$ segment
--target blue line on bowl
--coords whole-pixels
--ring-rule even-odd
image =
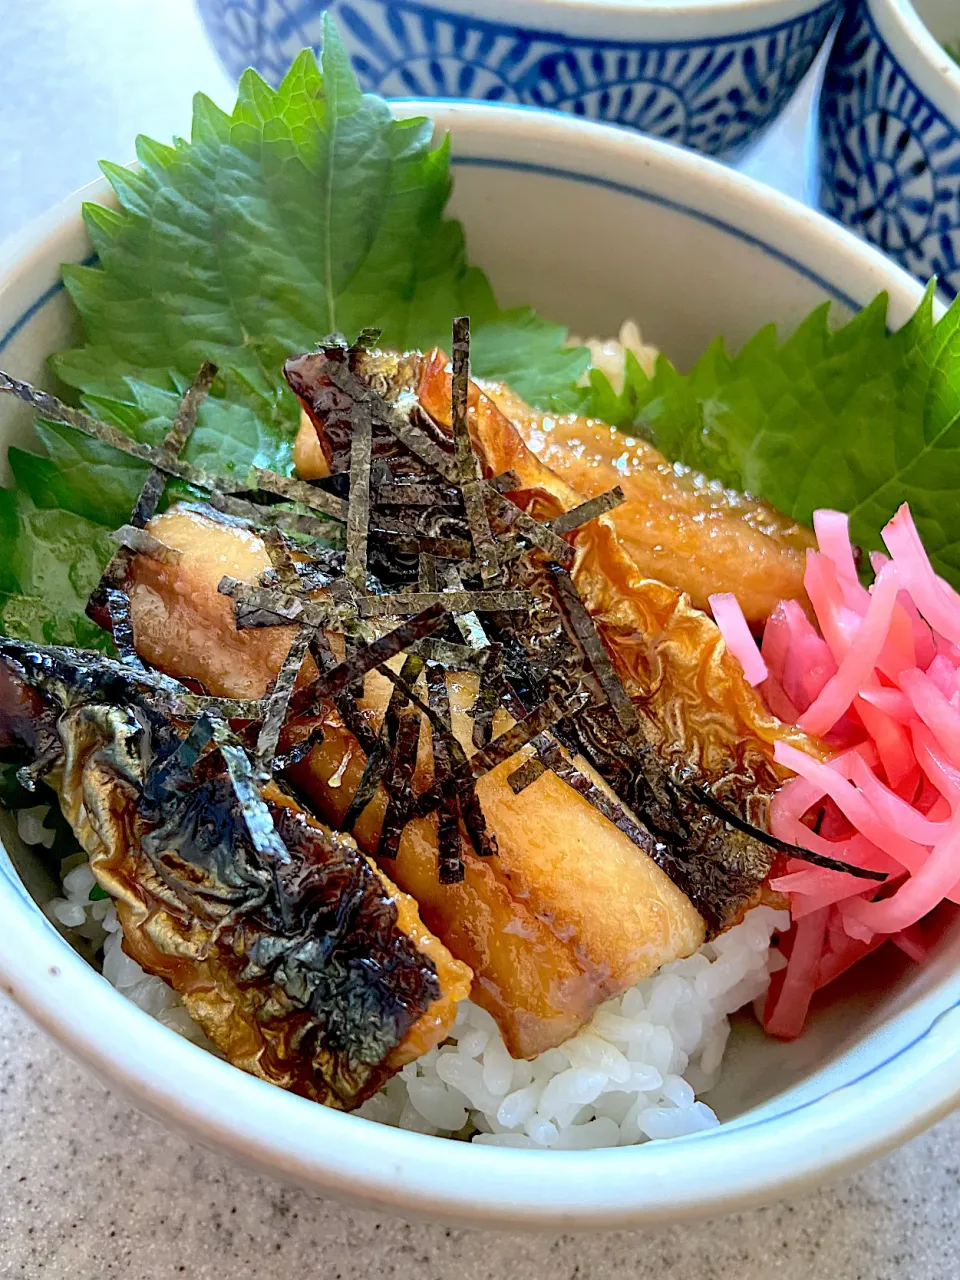
[[[58,280],[52,285],[24,311],[0,339],[0,353],[43,307],[64,288],[63,280]],[[88,266],[94,265],[96,261],[96,255],[91,255],[79,265]]]
[[[625,194],[688,216],[724,232],[786,265],[822,289],[834,299],[856,312],[865,305],[865,300],[858,300],[847,294],[785,252],[719,218],[645,189],[603,178],[530,162],[481,157],[458,157],[453,159],[453,164],[460,167],[500,168],[560,178]],[[504,110],[540,110],[515,104],[506,104]],[[456,99],[440,99],[439,101],[456,102]]]

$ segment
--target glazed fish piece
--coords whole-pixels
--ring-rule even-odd
[[[796,599],[807,605],[803,582],[807,550],[816,547],[813,531],[787,517],[763,501],[725,489],[692,470],[669,463],[654,446],[596,420],[572,415],[549,415],[530,406],[504,386],[474,383],[470,399],[475,411],[496,408],[514,428],[518,439],[547,467],[570,495],[569,506],[620,485],[627,499],[609,515],[621,543],[645,578],[655,579],[687,594],[696,609],[709,610],[708,596],[726,591],[735,594],[750,624],[759,627],[782,599]],[[389,380],[393,398],[401,394],[405,382],[424,373],[420,388],[422,401],[436,419],[449,422],[449,383],[441,377],[447,358],[438,353],[424,363],[409,355],[388,374],[382,354],[376,371],[382,385]],[[330,475],[330,461],[305,410],[295,445],[295,462],[301,478],[316,479]]]
[[[446,1037],[459,1000],[469,991],[470,973],[423,927],[414,904],[344,837],[333,836],[272,781],[259,790],[245,754],[223,721],[198,712],[186,690],[161,676],[82,651],[42,648],[0,637],[0,746],[28,762],[57,789],[62,808],[89,857],[98,882],[115,900],[128,954],[171,985],[212,1042],[234,1065],[310,1099],[345,1110],[359,1105],[403,1065]]]
[[[604,723],[609,714],[588,712],[576,722],[578,745],[622,801],[634,807],[662,843],[661,864],[701,910],[712,934],[735,924],[751,904],[776,899],[765,886],[777,853],[767,839],[770,801],[789,774],[773,761],[774,744],[781,740],[822,759],[827,753],[823,744],[771,715],[728,651],[712,618],[694,606],[686,592],[648,576],[634,558],[616,523],[620,507],[581,526],[573,536],[577,555],[571,578],[638,716],[640,735],[651,751],[633,759],[610,746],[615,740]],[[539,458],[491,398],[476,386],[471,389],[471,433],[490,473],[511,469],[518,475],[522,492],[511,495],[541,520],[549,520],[579,504],[583,497]],[[443,354],[435,351],[422,364],[419,402],[441,421],[447,421],[450,379]],[[526,627],[519,638],[534,651],[551,643],[551,621],[539,637]]]
[[[773,745],[781,738],[816,754],[820,745],[770,715],[726,650],[717,627],[682,591],[646,577],[620,540],[611,515],[601,515],[570,535],[577,553],[569,576],[621,685],[624,707],[593,702],[568,723],[567,745],[584,756],[645,827],[652,839],[654,857],[692,902],[713,933],[730,926],[762,895],[776,853],[765,838],[770,800],[787,775],[773,760]],[[540,460],[492,400],[474,384],[469,389],[467,418],[472,444],[487,477],[514,473],[516,487],[507,495],[537,521],[548,521],[580,504],[582,496]],[[530,590],[539,603],[519,619],[495,621],[495,638],[525,659],[531,670],[546,671],[554,687],[569,688],[585,676],[582,651],[569,673],[549,655],[577,651],[581,638],[573,635],[566,605],[558,599],[558,577],[541,556],[512,561],[512,585]],[[333,474],[348,468],[342,430],[328,436],[325,424],[333,414],[340,424],[348,417],[342,390],[327,384],[338,377],[335,355],[322,352],[287,363],[288,378],[306,407]],[[390,396],[398,407],[444,432],[450,429],[451,379],[445,354],[435,350],[415,365],[410,356],[394,357]],[[389,380],[387,354],[358,351],[352,357],[360,381]],[[620,721],[627,712],[633,719],[632,741],[625,742]],[[417,378],[415,396],[406,385],[413,371]]]
[[[403,828],[396,860],[383,864],[399,885],[416,899],[425,923],[475,974],[472,997],[496,1017],[512,1054],[531,1057],[567,1039],[600,1003],[673,959],[692,953],[704,939],[702,916],[645,851],[551,772],[516,796],[506,780],[529,752],[523,752],[482,777],[477,785],[478,799],[499,846],[496,858],[478,858],[463,840],[464,880],[458,884],[439,883],[437,814],[414,819]],[[237,631],[230,601],[216,589],[223,575],[252,582],[271,565],[261,538],[211,511],[179,506],[152,520],[148,530],[164,544],[181,552],[174,564],[138,556],[132,564],[128,584],[136,645],[141,656],[174,675],[199,678],[211,694],[260,697],[277,673],[294,628]],[[314,810],[338,828],[359,786],[367,757],[332,705],[323,710],[323,741],[288,776]],[[446,677],[454,728],[467,755],[473,752],[471,715],[476,692],[476,674],[452,671]],[[369,673],[358,707],[371,730],[379,728],[391,687],[384,676]],[[386,798],[382,788],[353,828],[359,844],[372,853],[377,849]],[[415,785],[424,786],[433,772],[429,744],[421,737]],[[511,723],[501,715],[496,731]]]
[[[654,446],[596,420],[570,415],[548,415],[527,405],[505,387],[484,384],[483,389],[541,461],[586,499],[620,484],[627,500],[609,515],[618,537],[644,577],[656,579],[687,593],[696,609],[709,610],[708,598],[713,593],[733,592],[751,625],[761,626],[782,599],[806,600],[803,582],[807,550],[816,548],[814,532],[764,502],[722,487],[691,469],[669,463]]]

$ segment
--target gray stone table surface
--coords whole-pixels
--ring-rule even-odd
[[[697,1226],[587,1237],[506,1235],[407,1224],[325,1202],[264,1179],[165,1130],[91,1079],[6,1001],[0,1001],[0,1277],[147,1280],[255,1275],[262,1280],[307,1276],[333,1280],[388,1276],[403,1280],[481,1280],[498,1277],[600,1280],[615,1274],[660,1280],[900,1280],[942,1280],[960,1274],[960,1115],[859,1174],[804,1198]],[[188,127],[190,94],[200,87],[225,104],[231,89],[203,39],[189,0],[0,0],[0,239],[92,177],[100,156],[127,159],[136,131],[165,138]],[[804,138],[809,89],[742,167],[796,195],[805,195]]]

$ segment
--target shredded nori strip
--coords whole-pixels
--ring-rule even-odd
[[[485,747],[472,756],[469,762],[470,771],[475,779],[497,767],[542,732],[566,717],[572,715],[589,700],[589,694],[578,691],[565,697],[553,694],[525,717],[506,730]]]
[[[276,679],[273,689],[266,700],[262,725],[257,739],[255,760],[258,772],[269,774],[269,765],[275,756],[281,732],[286,719],[290,698],[307,650],[311,635],[311,627],[301,627],[293,639]]]
[[[575,763],[565,755],[557,743],[549,741],[539,750],[539,759],[563,781],[579,794],[631,840],[640,849],[652,857],[656,851],[656,841],[654,836],[631,817],[616,800],[612,798],[577,767]]]
[[[484,497],[481,470],[470,439],[468,419],[470,327],[468,317],[459,317],[453,320],[452,346],[451,423],[455,458],[459,475],[460,491],[474,548],[480,564],[480,575],[484,583],[489,585],[502,580],[496,544],[491,531]]]
[[[397,523],[378,517],[369,532],[378,535],[377,540],[385,539],[395,553],[412,555],[429,554],[436,558],[464,560],[471,556],[473,549],[472,544],[462,539],[439,537],[420,533],[414,529],[406,527],[399,527]]]
[[[164,456],[161,448],[135,441],[115,427],[62,402],[56,396],[37,390],[0,370],[0,393],[12,394],[37,409],[41,416],[64,423],[166,473],[177,477],[204,490],[216,489],[225,492],[235,492],[243,486],[171,457]]]
[[[470,779],[476,781],[514,755],[532,740],[561,720],[576,713],[587,702],[589,695],[584,692],[579,691],[565,697],[553,695],[526,716],[499,735],[486,747],[478,751],[468,760],[464,760],[454,765],[452,772],[458,783]],[[418,816],[423,816],[434,811],[440,800],[439,790],[434,784],[419,795],[417,807]]]
[[[449,725],[438,716],[430,705],[422,702],[409,684],[386,667],[380,667],[382,674],[392,681],[428,719],[435,734],[444,737],[453,764],[445,786],[456,787],[457,800],[467,833],[476,852],[481,856],[494,856],[497,852],[496,836],[488,829],[475,789],[475,779],[471,771],[471,766],[461,745]],[[434,781],[429,799],[424,802],[425,793],[418,797],[414,809],[416,816],[422,816],[431,812],[443,803],[442,788]]]
[[[552,532],[558,535],[564,535],[615,508],[626,500],[622,489],[619,485],[592,498],[549,521],[548,526]]]
[[[501,645],[492,644],[480,655],[478,688],[472,714],[473,718],[472,740],[475,747],[479,749],[486,747],[492,739],[494,715],[501,701],[501,691],[496,676],[499,672],[501,659]]]
[[[403,483],[386,481],[377,485],[374,491],[374,498],[377,506],[425,507],[432,509],[440,507],[456,508],[460,495],[456,489],[449,487],[443,488],[419,482]]]
[[[291,502],[297,502],[341,522],[346,519],[348,507],[344,500],[312,484],[281,475],[267,469],[254,469],[253,476],[255,485],[262,491]]]
[[[397,616],[419,613],[432,608],[437,608],[457,613],[488,611],[505,612],[528,609],[534,601],[530,593],[522,590],[493,590],[480,591],[409,592],[366,597],[360,603],[360,615],[367,618]]]
[[[136,670],[143,671],[147,670],[136,651],[129,599],[126,593],[114,587],[108,587],[103,591],[102,600],[110,621],[110,628],[120,661]]]
[[[478,651],[486,648],[489,642],[486,634],[475,611],[467,610],[461,613],[454,613],[454,623],[467,645]],[[455,565],[448,565],[444,573],[444,585],[451,590],[458,591],[462,590],[463,584],[459,573]]]
[[[352,423],[349,483],[349,502],[346,529],[346,577],[358,591],[365,591],[367,576],[367,542],[370,511],[370,492],[372,441],[372,423],[369,408],[360,404],[353,416]]]
[[[611,706],[628,743],[638,752],[645,752],[646,744],[637,711],[614,668],[612,661],[600,636],[569,575],[559,568],[553,576],[568,618],[587,659]]]
[[[237,614],[238,629],[262,626],[287,625],[302,619],[306,604],[299,596],[286,594],[274,588],[256,587],[225,575],[218,584],[218,592],[234,600],[244,610],[243,621],[238,607]],[[256,620],[259,614],[263,615],[264,621]]]
[[[487,486],[502,495],[514,491],[522,489],[523,484],[516,470],[511,469],[497,475],[486,482]]]
[[[279,585],[285,592],[298,593],[301,589],[301,581],[282,534],[278,528],[272,527],[263,531],[261,536]]]
[[[548,525],[535,520],[510,500],[487,486],[485,493],[485,499],[492,516],[507,531],[517,531],[561,565],[568,566],[573,564],[575,557],[575,549],[557,535]]]
[[[464,880],[464,871],[459,824],[459,809],[456,787],[451,776],[448,740],[452,734],[449,701],[445,670],[437,663],[426,668],[426,679],[429,707],[440,727],[431,718],[432,748],[434,767],[434,784],[439,788],[440,798],[438,809],[438,877],[441,884],[453,884]]]
[[[844,872],[856,877],[877,881],[884,881],[888,879],[887,873],[873,871],[822,855],[785,841],[757,827],[730,809],[707,789],[699,785],[687,783],[687,788],[704,807],[735,829],[784,854],[826,869]]]
[[[376,734],[358,707],[354,698],[345,690],[332,695],[332,700],[346,727],[357,740],[365,753],[369,754],[374,748],[376,741]],[[325,673],[333,669],[337,664],[327,639],[321,630],[317,630],[312,634],[309,649],[320,673]]]
[[[377,391],[362,381],[343,363],[329,361],[323,372],[329,381],[357,404],[366,404],[369,408],[374,426],[383,426],[413,454],[448,482],[455,485],[458,479],[456,463],[451,455],[445,452],[418,426],[399,409],[382,398]]]
[[[488,826],[475,787],[475,779],[470,777],[455,779],[452,770],[446,785],[458,787],[458,803],[462,820],[471,845],[476,854],[481,857],[496,857],[499,851],[495,834]]]
[[[428,552],[420,552],[418,559],[418,590],[425,592],[434,592],[438,590],[438,582],[436,557]]]
[[[392,860],[397,856],[402,832],[411,815],[413,804],[412,782],[417,760],[421,718],[412,707],[406,707],[400,713],[390,770],[383,781],[389,797],[377,850],[378,855]]]
[[[440,639],[425,639],[416,642],[411,646],[426,659],[455,671],[478,670],[484,651]]]
[[[108,591],[120,586],[126,576],[135,553],[152,554],[152,558],[173,562],[174,550],[166,547],[166,555],[158,555],[155,550],[161,546],[158,540],[152,538],[153,552],[147,551],[149,535],[133,531],[143,530],[156,511],[165,488],[167,478],[163,470],[154,465],[147,474],[133,508],[128,524],[113,535],[121,549],[112,557],[87,601],[86,613],[96,621],[102,622],[104,618],[96,616],[104,609]],[[160,447],[161,457],[175,460],[185,445],[195,425],[200,406],[208,394],[217,370],[215,365],[205,362],[181,400],[171,425]]]
[[[549,769],[536,754],[529,758],[508,776],[507,781],[514,794],[519,794],[545,773]]]
[[[362,679],[369,672],[405,649],[414,641],[432,634],[444,619],[444,609],[432,605],[349,657],[328,672],[323,673],[309,689],[317,697],[330,696]]]
[[[247,522],[260,529],[274,525],[291,533],[319,539],[328,539],[331,531],[330,519],[293,512],[281,507],[258,503],[242,497],[213,490],[206,495],[206,501],[209,506],[222,513]]]
[[[100,440],[121,452],[147,463],[161,472],[178,478],[200,489],[225,495],[242,493],[250,487],[250,481],[243,482],[210,473],[164,453],[163,448],[134,441],[119,429],[66,404],[51,394],[37,390],[0,370],[0,393],[12,394],[37,409],[42,416],[65,423],[86,434]],[[256,469],[253,474],[253,484],[262,491],[289,501],[295,501],[342,521],[346,517],[347,504],[342,500],[312,485],[263,469]]]
[[[195,426],[200,407],[208,395],[218,368],[210,362],[204,362],[193,381],[181,400],[171,425],[160,447],[163,454],[175,459],[179,456]],[[155,514],[168,479],[161,470],[154,465],[147,475],[130,518],[130,524],[143,528]]]
[[[341,822],[343,830],[351,830],[364,810],[373,798],[387,774],[393,760],[398,736],[401,711],[408,699],[406,689],[416,681],[423,667],[423,658],[409,653],[402,666],[400,681],[395,684],[388,702],[374,750],[369,754],[359,786]]]
[[[181,558],[180,550],[167,545],[147,532],[142,526],[130,523],[110,532],[109,538],[121,547],[132,552],[166,564],[177,564]]]

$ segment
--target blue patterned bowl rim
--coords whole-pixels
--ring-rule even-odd
[[[866,0],[866,7],[878,33],[917,87],[960,130],[960,67],[929,29],[910,0]],[[956,34],[960,38],[960,22]]]
[[[532,39],[558,39],[571,35],[588,36],[598,44],[631,46],[662,43],[679,48],[697,48],[717,37],[759,38],[779,32],[784,24],[837,8],[839,0],[744,0],[727,4],[720,0],[678,0],[678,4],[648,4],[630,0],[540,0],[507,0],[500,15],[500,0],[487,0],[479,14],[477,0],[444,0],[442,6],[417,0],[405,0],[405,5],[433,18],[468,17],[472,28],[502,31]],[[590,19],[580,31],[579,17]]]
[[[419,3],[417,7],[428,13],[469,18],[472,22],[509,28],[518,32],[583,37],[600,41],[621,40],[629,44],[659,42],[698,44],[713,38],[761,36],[769,30],[822,9],[836,0],[652,0],[503,0],[442,0],[442,4]],[[319,13],[325,6],[323,0],[308,0],[304,7],[316,8]]]

